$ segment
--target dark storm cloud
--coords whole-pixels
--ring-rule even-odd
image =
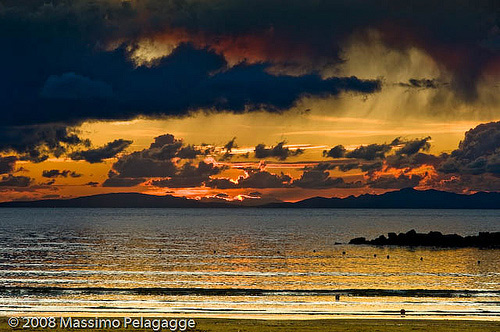
[[[224,145],[224,149],[229,152],[231,152],[233,148],[237,148],[238,146],[236,144],[236,137],[233,137],[229,142]]]
[[[315,189],[338,188],[359,188],[364,185],[360,182],[346,182],[341,178],[334,178],[330,177],[328,172],[315,169],[305,169],[300,178],[294,180],[288,175],[282,173],[276,174],[265,171],[250,171],[247,177],[240,176],[235,183],[226,178],[217,178],[211,179],[204,184],[208,187],[222,189],[251,188],[300,188]]]
[[[241,0],[202,1],[197,0],[93,1],[79,0],[64,1],[19,0],[2,2],[0,9],[0,112],[2,123],[0,130],[0,151],[15,151],[21,154],[20,158],[40,162],[52,154],[59,156],[71,145],[84,143],[61,124],[55,131],[60,133],[52,138],[43,136],[50,130],[38,124],[55,123],[73,125],[88,119],[129,119],[137,116],[186,115],[191,110],[202,108],[212,111],[242,112],[263,109],[273,112],[281,112],[291,107],[303,96],[332,97],[346,90],[366,94],[378,91],[381,87],[379,80],[363,80],[353,77],[323,79],[318,73],[325,67],[342,63],[343,46],[353,33],[362,34],[369,29],[378,30],[386,46],[402,51],[414,48],[422,49],[453,76],[450,86],[460,98],[472,102],[477,96],[477,83],[482,74],[499,60],[498,7],[494,1],[480,0],[473,3],[465,0],[436,2],[425,0],[417,5],[410,1],[327,1],[311,3],[295,0],[288,1],[284,10],[282,1],[272,0],[245,1]],[[137,66],[130,58],[144,39],[182,43],[169,56],[156,61],[150,66]],[[440,86],[436,80],[416,78],[404,84],[418,88],[432,88]],[[241,63],[231,67],[226,60],[235,59]]]
[[[254,152],[256,158],[263,159],[271,157],[276,158],[280,160],[285,160],[291,156],[296,156],[302,154],[304,150],[298,149],[294,150],[290,150],[289,148],[284,146],[287,142],[283,141],[274,146],[269,148],[264,145],[266,144],[258,144],[255,148]]]
[[[140,178],[145,177],[168,177],[174,175],[176,171],[176,165],[169,159],[162,159],[160,160],[152,157],[142,151],[140,151],[122,157],[113,165],[113,169],[118,173],[120,177]]]
[[[0,157],[0,174],[4,174],[12,172],[14,169],[17,158],[16,156],[9,156],[5,157]]]
[[[160,179],[154,179],[149,183],[154,186],[163,187],[179,188],[184,187],[197,187],[210,180],[210,176],[218,174],[226,168],[202,161],[195,165],[193,161],[197,156],[204,155],[205,151],[193,145],[185,145],[182,140],[176,139],[172,134],[166,134],[155,137],[153,142],[149,148],[123,155],[113,164],[112,169],[109,173],[108,178],[103,184],[103,186],[134,186],[143,182],[151,178],[162,178]],[[183,163],[184,159],[189,161]]]
[[[41,184],[42,185],[46,186],[50,186],[54,184],[55,183],[55,179],[52,179],[46,182]]]
[[[275,174],[265,171],[251,172],[248,177],[244,178],[240,177],[238,180],[238,187],[243,188],[281,188],[289,186],[290,180],[291,182],[291,177],[283,173],[279,174]]]
[[[394,168],[413,168],[418,167],[422,165],[431,165],[437,168],[444,160],[442,156],[436,156],[431,154],[421,153],[417,153],[409,156],[399,154],[388,156],[386,160],[387,165]]]
[[[432,138],[428,136],[422,139],[404,140],[397,138],[391,143],[391,146],[397,146],[400,148],[392,155],[386,156],[385,161],[387,166],[394,168],[415,168],[424,165],[429,165],[437,167],[444,161],[443,157],[424,153],[430,150],[430,146],[429,140]],[[374,164],[372,165],[365,165],[361,170],[374,170],[382,168],[382,162],[378,166]]]
[[[358,188],[363,186],[361,182],[350,183],[346,183],[342,178],[334,178],[330,177],[328,171],[312,170],[304,171],[300,178],[293,181],[292,186],[304,188],[312,188],[316,189],[327,188]]]
[[[363,172],[373,173],[387,167],[398,169],[416,168],[426,164],[436,168],[440,166],[447,157],[441,156],[436,156],[421,152],[430,150],[430,137],[424,137],[426,138],[407,140],[398,137],[388,144],[372,144],[359,147],[349,152],[343,153],[343,146],[339,145],[332,149],[323,152],[323,156],[328,157],[333,156],[360,159],[361,162],[338,165],[338,169],[345,172],[354,169],[359,169]],[[319,163],[315,169],[321,169],[323,163]],[[388,181],[388,179],[383,179],[379,181]],[[331,153],[332,150],[336,152]],[[403,178],[398,180],[405,180]]]
[[[172,175],[167,179],[157,180],[153,180],[152,183],[154,186],[163,187],[176,188],[197,187],[210,180],[210,176],[218,174],[221,172],[222,168],[214,166],[213,164],[200,161],[197,166],[190,163],[184,164],[176,173]]]
[[[250,171],[247,177],[240,176],[236,183],[224,178],[216,178],[206,182],[206,186],[213,188],[222,189],[251,188],[283,188],[290,187],[291,177],[283,173],[279,174],[275,174],[265,171]]]
[[[323,151],[323,155],[324,157],[337,158],[342,158],[345,156],[346,150],[343,145],[338,145],[328,150]]]
[[[150,149],[161,148],[167,145],[171,145],[180,141],[175,139],[174,135],[170,134],[163,134],[165,135],[161,135],[154,138],[154,142],[150,144]]]
[[[111,142],[100,148],[93,149],[81,150],[90,146],[90,141],[87,139],[82,139],[76,130],[65,125],[59,124],[45,124],[41,125],[36,125],[13,127],[5,126],[0,128],[0,152],[18,152],[20,160],[28,160],[34,162],[41,162],[46,160],[52,155],[56,157],[60,157],[64,155],[68,155],[75,160],[86,160],[93,163],[100,162],[106,158],[111,158],[128,146],[132,142],[120,139]]]
[[[430,143],[428,141],[432,138],[429,136],[422,139],[417,139],[404,142],[404,145],[397,151],[396,152],[397,155],[403,155],[410,156],[418,153],[421,151],[429,151],[430,147]],[[395,145],[396,142],[393,142],[393,145]]]
[[[355,163],[340,165],[338,170],[347,171],[357,168],[364,172],[371,172],[380,170],[386,166],[394,168],[415,168],[424,165],[430,165],[436,167],[440,165],[443,161],[442,157],[420,152],[430,150],[429,136],[421,139],[405,140],[398,138],[394,139],[390,144],[373,144],[360,147],[346,154],[346,157],[366,160],[366,162],[360,163]],[[395,150],[393,154],[388,153]]]
[[[220,159],[221,161],[225,161],[230,160],[233,156],[233,154],[231,153],[233,149],[238,147],[236,144],[236,137],[234,137],[224,145],[224,148],[225,152]]]
[[[362,164],[358,163],[359,162],[350,163],[346,163],[342,161],[338,161],[340,162],[319,162],[319,163],[312,167],[305,167],[304,170],[324,171],[337,169],[343,172],[347,172],[354,169],[358,169],[362,167]],[[329,151],[327,150],[323,152],[323,156],[325,156]]]
[[[498,187],[500,171],[500,122],[492,122],[479,125],[465,133],[465,139],[459,144],[459,148],[453,151],[450,155],[444,154],[437,156],[421,152],[430,150],[430,137],[405,141],[398,138],[390,144],[401,148],[392,155],[387,156],[382,164],[382,160],[374,164],[373,170],[362,167],[362,171],[367,171],[370,178],[366,185],[374,188],[395,189],[418,186],[423,177],[418,175],[403,174],[397,177],[390,175],[383,175],[375,178],[373,171],[381,170],[385,167],[407,170],[425,165],[433,167],[438,173],[428,178],[425,184],[439,189],[459,192],[480,191],[498,191]]]
[[[178,152],[183,146],[183,141],[175,139],[173,135],[169,134],[165,134],[154,138],[154,142],[150,145],[149,149],[142,151],[145,156],[153,159],[162,160],[166,160],[171,159],[176,157]]]
[[[11,174],[7,174],[9,175],[5,175],[0,178],[0,187],[28,187],[32,181],[33,180],[29,177],[23,176],[15,176]]]
[[[192,145],[185,145],[182,140],[176,139],[172,134],[166,134],[155,137],[153,142],[148,149],[145,149],[121,156],[118,161],[114,163],[112,167],[117,176],[125,178],[170,177],[175,176],[178,172],[176,161],[178,159],[193,159],[200,155],[204,155],[205,151]],[[190,163],[185,165],[190,165],[179,171],[187,177],[193,166]]]
[[[361,146],[353,150],[346,153],[344,157],[351,158],[362,159],[367,160],[384,159],[386,154],[392,149],[392,146],[388,144],[369,144],[371,145]]]
[[[84,160],[90,163],[100,163],[105,159],[112,158],[126,149],[133,141],[121,139],[117,139],[99,148],[90,149],[86,150],[78,151],[70,154],[71,159],[76,160]]]
[[[155,186],[176,188],[205,186],[211,188],[222,189],[263,188],[303,188],[314,189],[337,188],[360,188],[364,186],[383,189],[398,189],[418,186],[425,177],[425,184],[451,188],[454,184],[448,173],[459,173],[467,175],[482,175],[487,172],[490,184],[473,177],[464,177],[463,189],[470,184],[477,188],[483,182],[486,189],[492,186],[491,176],[498,173],[500,166],[498,155],[499,146],[498,133],[500,122],[481,125],[469,131],[458,149],[450,155],[437,156],[426,153],[430,147],[430,137],[407,140],[399,138],[394,139],[391,143],[363,146],[346,153],[344,157],[350,157],[359,160],[335,160],[304,167],[301,176],[295,179],[286,174],[271,173],[265,170],[245,169],[248,174],[233,181],[227,178],[212,176],[221,174],[225,167],[203,161],[196,164],[187,156],[179,154],[186,147],[190,147],[197,156],[204,156],[202,148],[184,145],[182,141],[169,134],[156,137],[148,149],[121,156],[114,165],[106,185],[116,183],[121,186],[128,185],[132,186],[149,180],[148,184]],[[336,169],[346,172],[352,169],[360,169],[368,180],[364,183],[360,182],[346,182],[342,179],[331,177],[328,171]],[[265,152],[262,156],[286,157],[290,155],[290,150],[286,151],[283,142],[274,147],[268,148],[262,145]],[[428,173],[424,176],[408,173],[412,169],[423,166],[434,167],[439,173]],[[405,171],[402,175],[383,174],[391,168]],[[184,158],[189,161],[183,163]]]
[[[145,179],[137,178],[126,178],[110,177],[103,182],[102,186],[105,187],[132,187],[137,185],[145,181]],[[93,184],[90,186],[94,186]]]
[[[438,170],[444,173],[453,173],[476,174],[490,173],[500,175],[500,122],[489,122],[491,123],[482,124],[466,132],[464,140],[460,142],[458,149],[453,151],[450,156],[442,156],[445,160]]]
[[[41,97],[51,99],[67,99],[71,100],[94,99],[106,99],[112,97],[112,87],[105,83],[98,81],[93,81],[86,77],[81,76],[74,73],[65,73],[64,75],[58,76],[53,75],[48,78],[41,91]]]
[[[222,189],[233,189],[238,188],[238,183],[233,182],[226,178],[214,178],[207,182],[206,181],[206,186],[211,188]]]
[[[427,151],[430,149],[430,145],[429,141],[432,137],[426,137],[421,139],[405,140],[398,138],[394,139],[390,144],[373,144],[360,146],[351,151],[346,151],[343,145],[338,145],[328,150],[323,150],[323,156],[333,158],[349,158],[360,159],[369,161],[376,160],[381,160],[392,157],[385,156],[396,147],[401,146],[395,153],[397,156],[410,157],[422,151]],[[342,170],[346,171],[351,169],[356,168],[357,164],[341,165]],[[365,169],[371,167],[368,165],[363,165]]]
[[[342,164],[338,167],[340,171],[347,172],[354,169],[359,168],[363,165],[356,163],[349,163],[347,164]]]
[[[395,144],[396,140],[389,144],[373,144],[360,146],[355,149],[351,151],[347,151],[343,145],[338,145],[329,150],[323,151],[323,156],[333,158],[349,158],[369,160],[384,159],[387,153],[390,152]],[[399,143],[399,139],[397,142]]]
[[[47,71],[51,68],[33,68],[36,72],[25,73],[25,80],[0,82],[0,95],[5,125],[20,125],[53,122],[75,124],[88,119],[129,119],[138,116],[184,115],[200,108],[216,111],[244,112],[263,109],[273,112],[280,112],[290,108],[303,96],[316,96],[325,97],[339,94],[343,91],[353,91],[363,93],[372,93],[380,90],[380,81],[360,80],[355,77],[321,79],[320,75],[314,74],[297,77],[283,75],[275,76],[267,72],[268,66],[264,64],[249,65],[243,64],[229,68],[223,57],[207,49],[195,49],[190,45],[181,45],[168,57],[161,60],[153,67],[137,67],[127,59],[127,51],[122,48],[107,52],[92,50],[76,55],[75,64],[67,64],[69,72],[63,72],[59,75]],[[62,68],[53,68],[54,72],[61,72]],[[38,63],[37,59],[30,60]]]
[[[409,79],[408,82],[402,82],[398,83],[399,86],[404,87],[410,88],[427,89],[436,89],[440,86],[444,84],[435,79]]]
[[[477,175],[485,173],[489,173],[496,174],[498,177],[500,174],[500,154],[496,153],[491,155],[486,156],[482,156],[470,161],[465,159],[456,158],[450,157],[440,166],[439,171],[446,173],[460,173]]]
[[[332,170],[341,165],[335,163],[325,162],[321,162],[311,168],[309,167],[305,167],[304,170],[310,170],[308,169],[323,171],[328,170]]]
[[[458,149],[452,152],[452,157],[463,159],[472,160],[482,156],[496,153],[500,148],[500,121],[498,122],[492,122],[478,125],[478,126],[466,132],[464,140],[460,142]]]
[[[298,99],[303,96],[312,96],[325,97],[337,95],[343,91],[351,91],[365,93],[372,93],[380,90],[380,82],[375,80],[361,80],[355,77],[321,79],[320,75],[314,74],[300,76],[272,75],[267,72],[268,66],[264,65],[252,65],[242,64],[210,77],[210,78],[200,83],[198,93],[192,93],[194,100],[199,99],[198,107],[206,107],[221,110],[225,109],[238,112],[264,109],[268,111],[279,112],[288,109],[293,106]]]
[[[0,151],[10,151],[20,153],[20,160],[30,160],[36,162],[40,162],[45,160],[52,154],[58,157],[66,153],[69,147],[89,146],[90,142],[79,137],[75,131],[63,125],[42,125],[38,126],[6,127],[0,127]]]
[[[202,153],[199,149],[192,145],[188,145],[183,147],[177,152],[177,157],[183,159],[195,159],[197,156],[202,154]]]
[[[381,176],[378,172],[392,168],[406,171],[423,166],[433,167],[438,172],[434,175],[426,178],[426,185],[446,190],[450,190],[459,192],[484,190],[491,191],[499,191],[497,186],[500,173],[500,122],[492,122],[479,125],[465,133],[465,138],[451,154],[443,154],[438,156],[427,153],[430,148],[430,137],[407,140],[397,138],[388,144],[374,144],[360,147],[350,152],[346,153],[345,157],[356,157],[366,162],[362,162],[343,165],[338,166],[339,170],[349,170],[353,168],[360,168],[368,177],[367,185],[374,188],[389,189],[398,189],[418,186],[424,177],[419,175],[404,174],[397,176],[387,174]],[[336,166],[328,163],[320,163],[310,170],[320,172],[314,175],[321,181],[320,171],[331,169]],[[325,150],[323,156],[328,156],[330,150]],[[337,157],[342,154],[333,154]]]
[[[494,175],[494,174],[485,173],[479,175],[465,174],[453,175],[449,175],[445,178],[446,180],[436,184],[436,188],[441,190],[445,190],[457,192],[466,192],[485,191],[498,192],[500,187],[500,177]]]
[[[450,183],[451,179],[445,173],[457,173],[473,175],[482,175],[483,173],[498,174],[500,157],[498,159],[498,132],[500,123],[487,123],[479,126],[469,131],[458,149],[450,155],[435,156],[426,153],[430,148],[430,137],[407,140],[399,138],[394,139],[391,143],[362,146],[345,153],[344,157],[358,159],[358,161],[336,160],[305,167],[300,177],[294,180],[287,174],[276,174],[263,170],[247,169],[248,176],[241,176],[235,181],[225,178],[212,178],[226,169],[211,163],[201,162],[194,164],[191,157],[204,156],[202,148],[186,145],[180,140],[169,134],[156,137],[148,149],[121,156],[114,165],[106,185],[132,186],[150,180],[149,185],[174,188],[203,186],[220,189],[265,188],[307,188],[311,189],[334,188],[359,188],[365,186],[384,189],[398,189],[418,186],[425,177],[405,172],[423,166],[433,167],[440,172],[431,177],[425,176],[427,185],[444,181]],[[346,182],[342,179],[330,177],[328,170],[338,169],[345,172],[357,168],[366,173],[368,180],[365,185],[361,182]],[[282,142],[275,147],[268,148],[263,145],[255,149],[259,157],[275,157],[281,159],[288,157],[294,152],[287,150]],[[378,172],[389,168],[405,170],[404,174],[397,176]],[[475,179],[470,180],[477,186],[481,183]],[[193,152],[187,154],[183,152],[187,149]],[[227,144],[235,144],[233,139]],[[190,161],[184,163],[185,158]]]
[[[0,11],[0,42],[4,49],[0,56],[0,98],[4,125],[78,121],[85,119],[131,118],[137,115],[185,114],[188,109],[201,107],[239,111],[261,107],[276,110],[286,109],[302,95],[334,95],[341,91],[375,92],[379,87],[379,83],[348,79],[323,80],[315,75],[300,77],[267,75],[266,65],[241,65],[228,70],[224,59],[233,57],[253,63],[268,63],[279,68],[304,69],[309,73],[316,73],[326,66],[342,63],[343,45],[354,32],[359,33],[372,29],[379,31],[386,46],[403,51],[415,48],[423,49],[442,67],[453,74],[451,85],[462,99],[471,100],[477,97],[477,81],[486,68],[498,60],[498,8],[493,1],[446,0],[438,2],[426,0],[420,2],[391,0],[385,2],[353,0],[309,2],[291,0],[286,3],[276,0],[222,0],[216,1],[190,0],[100,1],[20,1],[3,1]],[[157,61],[154,66],[137,68],[127,59],[141,39],[163,39],[192,43],[197,50],[187,47],[176,50],[169,58]],[[430,86],[426,81],[416,80],[411,85]]]
[[[67,177],[69,176],[73,178],[81,177],[83,175],[73,171],[67,170],[61,170],[54,169],[50,170],[43,170],[42,175],[43,177],[50,178],[63,177]]]
[[[376,162],[368,164],[364,164],[360,165],[361,170],[364,172],[370,172],[382,169],[383,165],[383,163],[379,161],[377,162]]]
[[[418,186],[423,177],[416,175],[409,175],[401,174],[400,176],[396,177],[392,175],[382,176],[376,179],[369,181],[368,185],[373,188],[390,189],[401,189],[405,188]]]
[[[335,95],[342,91],[374,92],[380,88],[379,82],[363,81],[353,78],[336,78],[324,80],[314,74],[323,66],[342,62],[342,44],[356,31],[375,29],[380,31],[384,42],[390,47],[405,50],[414,47],[423,49],[445,68],[455,74],[452,85],[464,98],[475,98],[476,83],[483,70],[499,56],[495,42],[498,38],[498,10],[493,1],[423,1],[416,6],[410,1],[345,1],[306,3],[296,0],[288,1],[284,11],[282,1],[163,1],[155,0],[131,2],[101,1],[58,1],[34,1],[3,2],[0,19],[0,40],[4,50],[0,55],[1,69],[0,96],[4,125],[50,122],[68,122],[88,119],[131,118],[137,115],[186,114],[187,110],[201,107],[216,110],[242,111],[263,108],[273,111],[287,109],[302,95]],[[195,47],[183,46],[150,67],[137,68],[128,58],[138,40],[143,38],[156,39],[177,31],[185,31],[181,41],[189,42]],[[310,76],[277,76],[267,73],[268,65],[246,63],[228,69],[224,56],[244,59],[257,56],[255,63],[267,63],[284,68],[294,67],[309,68]],[[412,85],[429,86],[427,82],[416,80]]]

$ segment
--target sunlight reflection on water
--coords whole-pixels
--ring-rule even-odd
[[[392,231],[402,233],[414,228],[419,232],[437,231],[467,235],[476,234],[480,231],[499,231],[500,211],[436,210],[320,210],[196,209],[3,209],[0,218],[0,283],[5,287],[0,295],[0,311],[9,312],[22,305],[25,310],[45,311],[126,310],[138,309],[168,312],[179,310],[187,312],[209,312],[225,310],[301,313],[382,312],[394,310],[403,304],[419,312],[443,310],[456,314],[461,310],[470,315],[483,314],[500,316],[500,262],[498,250],[376,247],[346,245],[349,239],[359,236],[371,238]],[[258,289],[274,291],[269,293],[207,294],[205,289]],[[130,288],[193,289],[185,294],[162,292],[126,292]],[[450,291],[446,294],[404,293],[414,289]],[[369,293],[369,289],[388,290],[394,293]],[[103,293],[89,287],[113,289],[113,292]],[[58,291],[40,292],[43,287],[57,287]],[[337,293],[342,295],[343,301],[334,301]],[[84,293],[73,288],[88,288]],[[313,290],[321,290],[326,292],[318,295]]]

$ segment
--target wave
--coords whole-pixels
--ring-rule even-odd
[[[118,294],[141,295],[188,295],[211,296],[336,296],[334,295],[365,297],[433,297],[440,298],[463,297],[496,297],[500,296],[500,290],[453,290],[443,289],[439,290],[419,289],[348,289],[326,290],[263,289],[253,288],[141,288],[115,288],[95,287],[58,287],[0,286],[0,296],[39,295],[56,295],[64,293],[85,294],[89,295],[94,294]]]
[[[116,270],[0,270],[0,276],[13,275],[33,275],[40,276],[63,275],[100,275],[104,276],[111,275],[146,275],[159,276],[163,275],[196,276],[228,276],[273,277],[292,277],[296,276],[305,277],[327,277],[334,276],[373,277],[408,276],[438,276],[461,277],[481,277],[500,276],[498,272],[475,273],[431,272],[402,272],[404,273],[390,272],[367,273],[359,272],[314,272],[310,271],[304,272],[284,272],[278,271],[274,272],[244,271],[138,271]]]

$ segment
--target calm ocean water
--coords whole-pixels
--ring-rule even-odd
[[[375,247],[346,245],[350,239],[359,236],[371,238],[390,232],[405,232],[413,228],[419,232],[437,231],[470,235],[483,231],[500,231],[500,211],[436,210],[218,209],[0,209],[0,314],[39,312],[122,313],[217,315],[394,315],[403,307],[413,316],[449,315],[455,316],[500,317],[500,250]]]

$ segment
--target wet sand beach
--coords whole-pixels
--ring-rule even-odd
[[[454,320],[425,320],[403,319],[325,319],[303,320],[275,320],[206,318],[196,319],[196,327],[186,331],[227,332],[259,332],[263,331],[276,332],[297,331],[306,332],[311,331],[325,332],[329,331],[334,332],[354,331],[361,332],[404,332],[408,331],[416,332],[421,331],[444,332],[466,331],[471,332],[479,332],[498,331],[500,328],[500,321]],[[8,326],[6,316],[0,319],[0,331],[15,331],[20,329],[13,329]],[[120,329],[104,330],[107,331],[151,331],[151,329],[136,329],[132,328]],[[55,328],[49,330],[55,332],[69,331],[66,329]],[[30,331],[47,331],[47,329],[30,329]]]

